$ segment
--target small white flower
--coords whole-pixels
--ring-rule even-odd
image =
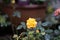
[[[45,35],[45,32],[41,32],[42,35]]]
[[[13,37],[14,38],[18,37],[18,35],[14,34]]]

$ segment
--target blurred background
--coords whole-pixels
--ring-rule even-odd
[[[60,3],[60,1],[59,0],[57,1],[56,0],[0,0],[0,36],[2,37],[0,39],[2,40],[4,38],[4,40],[6,39],[6,40],[12,40],[12,36],[13,36],[13,34],[16,34],[16,29],[19,25],[21,25],[21,24],[23,25],[26,26],[26,25],[23,24],[26,23],[27,20],[28,18],[35,18],[37,22],[41,21],[42,22],[42,25],[44,29],[52,29],[52,30],[58,30],[59,25],[60,26],[60,16],[56,16],[54,15],[56,10],[60,7],[59,3]],[[22,28],[20,27],[20,29],[18,30],[18,36],[21,32],[25,32],[26,30],[24,29],[24,27],[23,27]],[[49,26],[49,27],[45,27],[45,26]],[[58,13],[60,10],[57,13],[59,15]],[[55,19],[54,19],[55,16]],[[56,20],[58,20],[56,21]],[[45,25],[45,24],[47,24]],[[7,37],[5,38],[5,37]],[[58,21],[58,22],[57,21]],[[56,23],[57,22],[57,23]],[[39,23],[38,23],[39,24]],[[57,26],[58,26],[58,27]],[[47,39],[46,40],[47,40]]]

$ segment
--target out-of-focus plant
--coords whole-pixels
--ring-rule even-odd
[[[13,12],[13,16],[16,17],[21,18],[21,12],[20,12],[17,10]]]
[[[60,24],[58,27],[58,30],[60,30]]]
[[[3,0],[3,2],[5,5],[9,4],[11,0]]]
[[[55,36],[53,40],[60,40],[60,35],[56,37]]]
[[[46,12],[48,15],[53,13],[54,10],[53,10],[52,6],[48,6],[47,8],[47,12]]]
[[[6,26],[7,26],[8,23],[6,22],[6,18],[0,15],[0,21],[1,27]]]
[[[0,23],[1,27],[8,27],[6,26],[11,24],[12,23],[7,21],[8,15],[3,12],[2,11],[1,9],[0,12]]]
[[[23,29],[24,28],[28,31],[26,32],[22,32],[19,36],[15,37],[14,36],[15,40],[17,39],[20,40],[18,39],[25,40],[45,40],[43,39],[45,34],[44,28],[41,26],[41,21],[37,22],[35,18],[30,18],[26,21],[26,25],[24,22],[21,22],[21,25],[17,27],[17,29],[21,29],[22,27],[23,26],[24,26]],[[23,36],[26,35],[25,37]],[[38,24],[37,25],[37,23],[38,23]]]
[[[26,32],[22,32],[19,36],[15,37],[15,40],[20,40],[18,39],[25,40],[49,40],[54,39],[54,36],[55,35],[59,35],[59,30],[54,30],[49,28],[52,27],[53,24],[55,24],[57,23],[53,21],[56,19],[52,19],[55,17],[50,17],[50,20],[45,20],[47,21],[42,23],[41,21],[37,22],[35,18],[29,18],[26,22],[25,24],[25,22],[21,22],[21,23],[17,28],[18,30],[22,28],[22,27],[27,30]],[[44,27],[44,26],[47,28],[46,30]],[[48,17],[47,19],[49,19]],[[17,35],[18,35],[18,34],[17,33]],[[51,38],[51,36],[52,36],[52,37]],[[54,35],[53,35],[53,34],[54,34]]]
[[[21,29],[22,28],[26,29],[26,25],[25,22],[21,22],[19,26],[18,24],[17,30]]]
[[[4,17],[0,15],[0,23],[5,23],[6,19]]]

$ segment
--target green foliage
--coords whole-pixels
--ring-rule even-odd
[[[60,40],[60,35],[56,37],[55,36],[53,40]]]
[[[52,6],[48,6],[47,8],[47,12],[45,13],[49,14],[52,14],[54,10],[53,10]]]
[[[6,19],[4,17],[0,15],[0,23],[5,23]]]
[[[6,4],[9,4],[11,0],[4,0],[2,1]]]

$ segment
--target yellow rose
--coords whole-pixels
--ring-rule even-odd
[[[31,29],[29,28],[35,28],[37,24],[36,19],[32,18],[29,18],[27,21],[26,26],[27,24],[27,28]]]

